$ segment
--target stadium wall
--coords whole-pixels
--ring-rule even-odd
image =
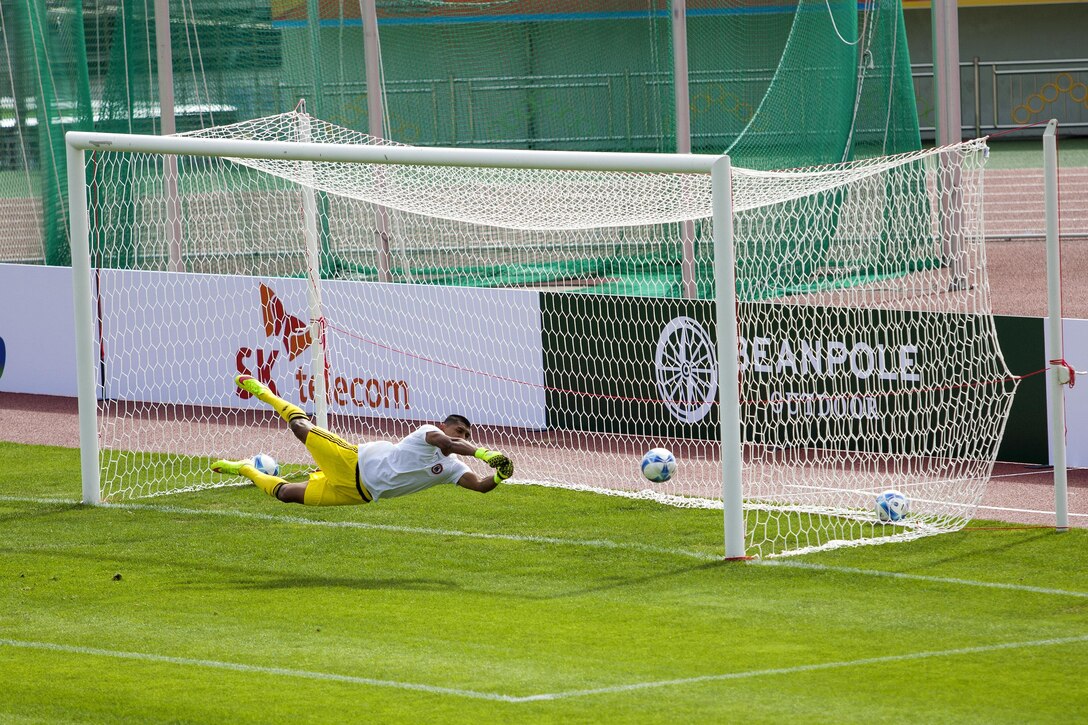
[[[71,268],[0,264],[0,391],[71,397],[76,395]],[[489,423],[537,428],[577,422],[561,420],[562,401],[545,399],[545,389],[562,389],[577,366],[563,360],[563,349],[580,344],[561,343],[555,331],[548,333],[547,317],[556,305],[582,300],[582,296],[542,294],[528,291],[447,289],[434,288],[436,294],[477,295],[467,303],[481,308],[503,303],[487,296],[515,294],[540,297],[539,313],[520,320],[508,319],[499,337],[517,341],[525,353],[514,369],[491,370],[486,357],[465,363],[468,369],[484,371],[483,380],[465,382],[491,390],[502,378],[519,388],[502,393],[513,405]],[[239,277],[233,283],[252,286],[254,305],[231,319],[232,330],[215,337],[226,341],[213,351],[194,351],[192,364],[217,366],[225,380],[239,372],[262,373],[282,386],[306,386],[288,358],[266,332],[261,316],[262,284],[282,295],[285,307],[297,313],[305,310],[305,281],[279,278],[267,280]],[[398,374],[397,370],[374,370],[343,375],[344,385],[332,389],[345,413],[429,420],[444,413],[453,402],[427,390],[425,381]],[[1032,464],[1049,463],[1045,378],[1034,374],[1021,382],[998,457],[1002,460]],[[1044,318],[995,317],[998,337],[1012,373],[1025,376],[1046,366]],[[1088,466],[1088,385],[1066,390],[1069,466]],[[1088,358],[1088,320],[1065,320],[1067,356],[1075,360]],[[114,285],[114,294],[124,294],[127,286],[135,292],[136,277],[147,272],[113,271],[109,280],[99,276],[98,283]],[[146,385],[171,402],[183,401],[194,392]],[[198,295],[202,275],[175,275],[185,280],[185,294]],[[358,285],[358,294],[377,293],[376,287],[414,287],[363,283],[339,283]],[[221,404],[244,408],[251,403],[230,397],[228,387]],[[666,316],[693,313],[692,319],[704,316],[702,311],[670,308]],[[166,375],[159,367],[144,360],[138,364],[155,375]],[[114,364],[123,364],[124,351],[110,351]],[[647,348],[646,365],[652,369],[652,349]],[[113,313],[107,307],[100,313],[107,321]],[[395,294],[398,290],[382,289],[381,294]],[[169,334],[163,335],[163,344],[170,345]],[[385,333],[396,335],[395,325]],[[405,382],[405,388],[387,384]],[[661,301],[676,307],[677,301]]]
[[[996,99],[996,118],[1002,129],[1058,118],[1064,135],[1088,134],[1088,107],[1081,92],[1088,80],[1084,31],[1088,24],[1088,2],[1041,2],[1033,0],[959,0],[959,42],[961,69],[961,113],[965,138],[974,137],[976,120],[974,59],[979,59],[978,95],[978,120],[981,135],[993,132]],[[904,0],[904,21],[917,94],[918,114],[923,138],[932,139],[935,120],[933,86],[928,65],[932,63],[932,32],[929,0]]]

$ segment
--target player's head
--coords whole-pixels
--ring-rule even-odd
[[[439,426],[446,435],[455,438],[471,439],[472,424],[466,417],[456,414],[450,414]]]

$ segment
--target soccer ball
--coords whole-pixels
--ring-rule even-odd
[[[641,463],[641,469],[644,476],[651,481],[659,483],[669,480],[675,471],[677,466],[675,458],[669,450],[662,448],[655,448],[648,451],[644,456]]]
[[[266,454],[260,453],[253,457],[253,465],[258,471],[264,474],[278,477],[280,469],[278,462],[273,458]]]
[[[876,499],[876,511],[880,520],[886,522],[895,522],[899,521],[906,516],[909,510],[909,502],[906,496],[901,492],[894,490],[888,490],[878,495]]]

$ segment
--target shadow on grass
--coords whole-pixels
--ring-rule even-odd
[[[33,519],[42,519],[86,508],[81,502],[63,503],[28,503],[17,502],[15,505],[25,506],[25,508],[6,514],[0,515],[0,523],[8,521],[25,521]],[[28,507],[35,510],[27,511]]]
[[[51,558],[55,558],[112,565],[110,571],[117,569],[124,573],[126,581],[133,582],[142,570],[181,569],[180,576],[170,575],[163,577],[168,585],[182,585],[188,589],[271,590],[333,588],[365,590],[466,591],[458,583],[448,580],[415,577],[405,578],[386,577],[382,578],[348,577],[291,574],[263,569],[255,569],[241,565],[233,566],[201,561],[197,564],[189,560],[166,562],[159,555],[111,554],[107,555],[97,552],[51,550],[45,553]],[[26,554],[25,550],[15,547],[0,547],[0,554]],[[196,578],[200,572],[209,575],[203,578]]]
[[[707,562],[679,567],[638,576],[612,576],[582,587],[571,587],[556,591],[541,591],[538,582],[523,589],[516,583],[508,581],[497,587],[466,586],[453,579],[422,577],[309,575],[200,561],[198,565],[190,560],[165,561],[159,556],[152,554],[146,556],[130,553],[104,555],[100,552],[53,550],[48,552],[49,557],[106,565],[108,572],[124,573],[124,581],[139,587],[142,573],[156,570],[156,586],[181,587],[188,590],[221,591],[278,591],[305,590],[408,591],[446,593],[503,598],[525,601],[554,601],[592,595],[604,592],[638,588],[691,574],[737,566],[725,561]],[[0,547],[0,554],[26,553],[17,547]],[[163,569],[175,571],[168,575]]]
[[[731,567],[737,567],[736,563],[722,560],[681,567],[665,571],[661,571],[643,576],[614,578],[610,581],[554,594],[545,594],[527,597],[531,599],[546,600],[554,600],[570,598],[608,591],[641,586],[692,573]]]
[[[1013,540],[996,542],[983,548],[977,548],[957,554],[929,560],[916,567],[912,567],[903,571],[912,572],[918,570],[927,571],[936,565],[940,565],[965,562],[980,557],[991,559],[998,553],[1007,551],[1028,544],[1034,543],[1042,539],[1055,536],[1053,530],[1046,530],[1036,534],[1019,537]],[[979,540],[972,538],[970,543],[974,543]]]
[[[440,592],[463,591],[462,587],[455,582],[446,580],[422,578],[374,578],[319,576],[299,576],[289,575],[269,578],[261,581],[235,582],[232,588],[257,590],[296,589],[314,588],[319,589],[328,589],[332,588],[366,590],[395,590]]]

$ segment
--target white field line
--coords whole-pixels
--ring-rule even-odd
[[[518,698],[518,702],[553,700],[602,694],[621,693],[654,688],[672,687],[693,684],[737,680],[768,676],[797,674],[807,672],[892,663],[952,656],[975,654],[1034,647],[1055,646],[1088,642],[1088,635],[1070,637],[1009,643],[874,657],[844,661],[820,663],[779,668],[775,668],[647,682],[536,695]]]
[[[1052,510],[1040,510],[978,504],[973,507],[977,510],[985,510],[1055,516],[1056,512]],[[829,487],[807,486],[794,486],[794,488],[801,488],[812,489],[819,493],[831,492],[836,493],[846,493],[876,495],[874,491],[863,489],[850,489]],[[927,499],[918,497],[911,500],[923,503],[941,505],[949,502],[935,499]],[[1068,517],[1088,518],[1088,513],[1067,512]],[[899,489],[909,493],[908,487],[903,486]]]
[[[719,561],[723,557],[718,555],[631,542],[619,542],[603,539],[588,540],[529,535],[471,532],[458,530],[378,524],[352,521],[327,521],[290,515],[275,515],[233,510],[217,510],[193,509],[164,505],[142,504],[101,504],[100,508],[135,511],[147,511],[190,516],[219,516],[270,522],[334,528],[344,528],[421,535],[507,541],[521,543],[576,546],[602,549],[631,550],[647,553],[698,559],[706,561]],[[40,499],[0,496],[0,501],[53,504],[70,504],[77,505],[79,501],[58,499]]]
[[[512,703],[550,701],[606,694],[628,693],[634,691],[804,673],[808,672],[906,662],[952,656],[959,656],[1029,648],[1088,643],[1088,635],[1016,642],[910,653],[778,668],[772,668],[616,685],[522,696],[516,696],[457,688],[286,668],[255,665],[136,652],[129,652],[43,642],[0,639],[0,646],[169,664],[229,670],[246,673],[275,675],[422,692],[431,694]]]
[[[848,488],[808,484],[786,484],[789,488],[798,493],[812,491],[814,495],[825,493],[836,493],[874,496],[884,489],[876,488]],[[978,504],[973,508],[995,511],[1055,516],[1056,512],[1052,510],[1040,510]],[[920,482],[916,484],[909,483],[900,485],[899,490],[909,493],[912,487],[921,487],[928,486],[931,482]],[[935,499],[919,498],[911,499],[919,502],[940,505],[946,504],[949,502]],[[1038,472],[1007,474],[1000,476],[994,476],[990,478],[1005,478],[1023,476],[1038,475]],[[1088,519],[1088,513],[1068,512],[1068,516]],[[935,483],[947,483],[951,481],[938,481]]]
[[[990,480],[999,479],[1020,477],[1046,475],[1052,475],[1053,467],[1043,467],[1033,470],[1013,472],[991,475]],[[1075,471],[1084,470],[1084,467],[1068,466],[1066,471]]]
[[[993,506],[979,504],[976,508],[989,510],[1011,512],[1021,513],[1040,514],[1044,515],[1055,516],[1056,512],[1052,510],[1040,510]],[[1082,513],[1068,512],[1067,516],[1076,517],[1088,518],[1088,514]],[[1016,524],[1010,524],[1011,527]]]
[[[42,650],[73,654],[104,657],[167,664],[231,670],[240,672],[292,677],[418,691],[434,694],[498,701],[516,701],[517,699],[499,694],[413,683],[278,667],[273,667],[136,652],[129,652],[43,642],[0,639],[0,646]]]
[[[1003,590],[1028,592],[1051,595],[1084,598],[1088,599],[1088,592],[1073,591],[1017,584],[989,582],[916,574],[861,569],[852,567],[830,566],[794,560],[774,559],[758,562],[759,566],[767,566],[880,577],[903,580],[945,584],[951,584]]]
[[[551,537],[471,532],[466,531],[352,522],[332,522],[288,515],[275,515],[233,510],[208,510],[144,504],[102,504],[102,508],[124,510],[139,510],[189,516],[219,516],[262,521],[334,528],[343,528],[435,536],[507,541],[524,543],[574,546],[618,550],[629,550],[709,561],[723,561],[723,556],[681,549],[659,547],[631,542],[617,542],[606,540],[586,540]],[[785,559],[752,560],[749,565],[802,569],[955,585],[1081,598],[1088,598],[1088,592],[1074,591],[1015,584],[990,582],[944,577],[825,565]],[[0,496],[0,502],[80,505],[78,501],[71,499],[48,499]]]

